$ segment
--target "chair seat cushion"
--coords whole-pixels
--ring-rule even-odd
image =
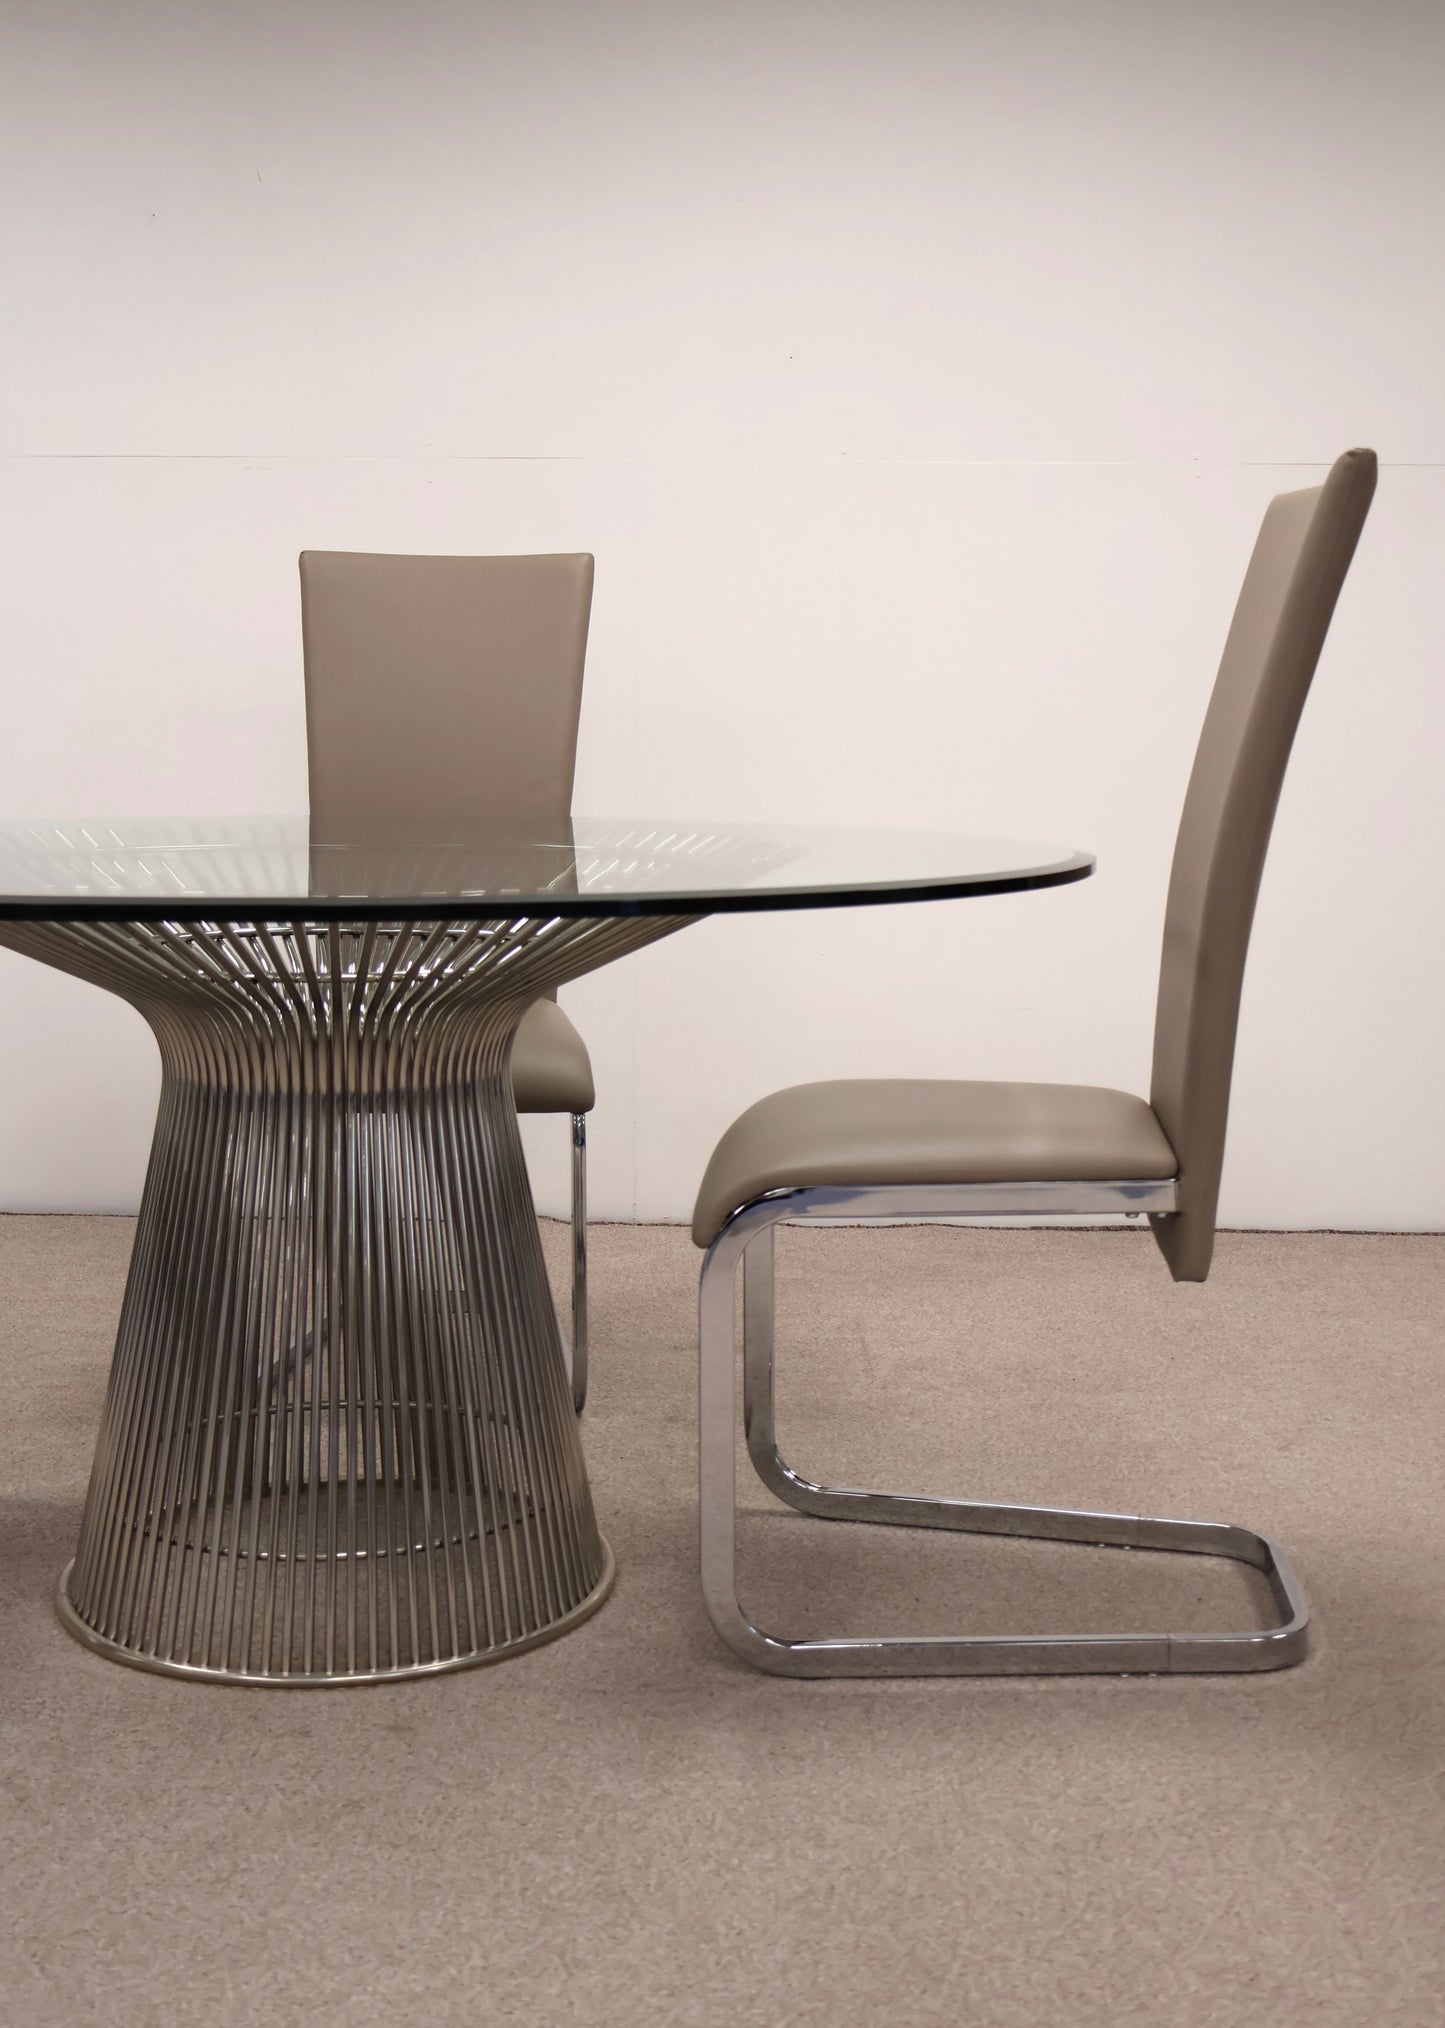
[[[595,1104],[595,1087],[588,1053],[580,1034],[555,1002],[541,998],[528,1008],[517,1031],[512,1050],[511,1071],[517,1111],[525,1113],[587,1113]]]
[[[696,1245],[708,1247],[733,1211],[768,1190],[792,1187],[1156,1179],[1176,1176],[1178,1160],[1150,1106],[1137,1096],[1105,1088],[1025,1083],[903,1080],[825,1081],[784,1089],[761,1100],[731,1124],[714,1152],[699,1189],[692,1229]]]

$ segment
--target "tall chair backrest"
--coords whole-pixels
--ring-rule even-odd
[[[423,556],[307,551],[300,558],[310,797],[313,829],[356,818],[465,817],[527,822],[562,835],[570,810],[594,567],[591,555]]]
[[[1266,851],[1291,745],[1324,639],[1374,491],[1378,463],[1372,450],[1356,449],[1338,459],[1322,486],[1275,497],[1266,513],[1237,604],[1190,779],[1175,851],[1167,902],[1150,1101],[1180,1161],[1178,1212],[1150,1221],[1175,1280],[1203,1281],[1211,1262],[1244,963]]]

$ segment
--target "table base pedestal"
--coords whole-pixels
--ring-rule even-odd
[[[575,1626],[607,1597],[614,1565],[593,1513],[558,1325],[527,1180],[508,1071],[512,1034],[536,991],[669,931],[674,922],[570,920],[559,924],[6,924],[5,940],[122,993],[144,1011],[162,1045],[163,1092],[78,1554],[61,1579],[60,1617],[93,1650],[144,1669],[232,1683],[334,1685],[427,1675],[514,1655]]]

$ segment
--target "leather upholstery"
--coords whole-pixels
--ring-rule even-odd
[[[513,1043],[511,1070],[516,1108],[521,1113],[587,1113],[596,1102],[593,1076],[585,1043],[569,1019],[553,1001],[543,999],[532,1003],[524,1015]]]
[[[1322,486],[1276,497],[1267,511],[1239,598],[1194,763],[1176,846],[1166,911],[1150,1104],[1127,1094],[1089,1087],[882,1080],[804,1085],[766,1097],[729,1127],[708,1165],[694,1210],[693,1237],[707,1247],[732,1211],[767,1190],[792,1186],[1146,1179],[1178,1175],[1178,1213],[1154,1215],[1150,1223],[1175,1280],[1204,1280],[1210,1266],[1244,961],[1274,813],[1298,720],[1376,484],[1376,454],[1362,448],[1342,455]]]
[[[1180,1159],[1179,1210],[1150,1220],[1175,1280],[1197,1281],[1206,1278],[1212,1254],[1243,970],[1268,841],[1293,738],[1338,596],[1375,489],[1376,454],[1364,449],[1344,453],[1322,486],[1276,497],[1265,516],[1236,608],[1195,759],[1177,840],[1167,901],[1150,1100]]]
[[[300,559],[311,816],[315,832],[359,818],[505,817],[535,822],[540,836],[569,837],[570,809],[594,567],[591,555],[423,556],[307,551]],[[527,1010],[514,1041],[511,1073],[519,1112],[589,1112],[595,1100],[591,1067],[581,1038],[550,995]]]
[[[1026,1083],[906,1080],[828,1081],[794,1087],[766,1096],[731,1124],[712,1156],[697,1196],[692,1231],[695,1244],[706,1248],[734,1210],[763,1192],[782,1187],[1170,1178],[1178,1171],[1175,1154],[1148,1104],[1136,1096],[1104,1088]]]
[[[359,817],[465,816],[480,820],[497,811],[547,824],[564,824],[570,810],[593,573],[592,556],[403,556],[307,551],[300,558],[311,811],[314,824]]]

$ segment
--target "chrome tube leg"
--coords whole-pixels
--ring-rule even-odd
[[[818,1485],[794,1472],[780,1454],[775,1429],[774,1226],[803,1207],[797,1192],[791,1203],[761,1200],[735,1214],[705,1258],[700,1287],[701,1513],[704,1597],[714,1626],[735,1652],[761,1669],[800,1676],[952,1674],[1135,1673],[1253,1671],[1286,1667],[1304,1658],[1309,1610],[1283,1550],[1269,1538],[1235,1525],[860,1490]],[[1247,1563],[1266,1576],[1279,1614],[1279,1625],[1238,1634],[1004,1638],[960,1636],[781,1641],[753,1625],[736,1598],[735,1555],[733,1276],[738,1258],[743,1262],[744,1433],[750,1460],[763,1485],[800,1513],[822,1518],[1216,1556]]]
[[[571,1378],[575,1410],[580,1416],[585,1406],[588,1388],[587,1190],[587,1135],[585,1114],[573,1114],[571,1120],[572,1360]]]
[[[757,1475],[770,1490],[791,1503],[790,1483],[793,1477],[778,1455],[775,1426],[774,1352],[775,1226],[769,1225],[757,1232],[747,1244],[742,1256],[743,1289],[744,1427],[748,1453]]]
[[[809,1673],[795,1665],[793,1644],[775,1641],[753,1625],[738,1601],[736,1574],[736,1485],[735,1462],[736,1398],[734,1323],[736,1266],[741,1249],[738,1236],[726,1228],[705,1257],[699,1288],[699,1542],[702,1590],[707,1613],[717,1633],[740,1658],[773,1673]]]

